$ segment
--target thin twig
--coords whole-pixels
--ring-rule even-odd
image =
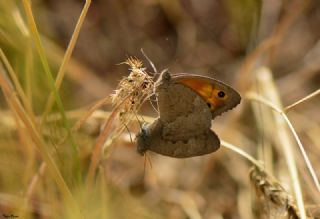
[[[110,96],[108,96],[106,97],[101,100],[100,100],[91,107],[80,119],[72,128],[72,131],[77,131],[95,111],[99,108],[104,105],[109,101],[110,101]]]
[[[221,146],[222,146],[235,152],[244,157],[248,160],[254,165],[261,169],[264,169],[263,165],[262,165],[261,161],[256,160],[255,158],[243,150],[238,147],[231,144],[222,140],[221,141]]]
[[[303,98],[292,104],[286,107],[285,107],[284,111],[287,112],[289,111],[296,106],[316,96],[320,94],[320,89],[317,90]]]

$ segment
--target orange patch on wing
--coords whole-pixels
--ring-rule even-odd
[[[206,81],[194,79],[195,78],[191,78],[189,79],[185,79],[179,80],[179,84],[180,83],[190,88],[196,92],[199,95],[208,103],[211,105],[211,110],[213,110],[217,107],[223,104],[224,102],[216,97],[214,85],[206,82]]]

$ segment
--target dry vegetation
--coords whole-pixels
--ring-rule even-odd
[[[194,219],[209,218],[217,219],[244,218],[320,218],[320,187],[318,179],[320,164],[320,89],[320,2],[315,0],[300,1],[212,0],[197,1],[143,0],[94,1],[86,0],[0,0],[0,114],[0,218],[166,218],[175,219],[190,218]],[[157,71],[148,58],[141,53],[141,47],[160,71],[167,68],[173,73],[187,72],[205,75],[219,79],[233,86],[243,97],[242,102],[237,108],[224,114],[213,121],[213,128],[222,140],[222,147],[215,153],[206,156],[184,159],[175,159],[150,153],[144,158],[136,152],[134,136],[139,130],[142,122],[151,122],[158,114],[152,105],[154,98],[150,96]],[[127,57],[139,57],[140,61]]]

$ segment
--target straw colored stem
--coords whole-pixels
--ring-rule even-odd
[[[3,52],[3,51],[0,47],[0,57],[9,75],[18,94],[22,101],[22,102],[26,109],[29,115],[31,120],[34,122],[36,121],[35,118],[30,102],[29,102],[27,97],[24,92],[22,87],[17,77],[17,75],[14,71],[14,70],[6,56]]]
[[[297,143],[305,161],[307,165],[307,167],[311,175],[318,192],[320,192],[320,185],[319,181],[310,161],[302,143],[297,134],[292,124],[286,114],[280,109],[272,103],[258,95],[254,93],[248,93],[247,97],[251,99],[262,103],[279,113],[284,119],[293,135]]]
[[[100,160],[103,146],[106,141],[107,137],[108,137],[112,130],[112,126],[117,114],[121,108],[121,107],[129,96],[128,96],[118,105],[114,108],[107,121],[102,132],[99,136],[95,145],[92,153],[91,160],[87,177],[87,185],[89,189],[91,187],[94,180],[95,174],[99,160]]]
[[[284,125],[283,121],[287,122],[289,121],[285,119],[281,119],[281,117],[276,117],[276,121],[278,125],[278,132],[279,140],[281,141],[281,145],[283,146],[284,153],[290,174],[292,181],[293,186],[296,199],[298,208],[299,208],[299,213],[302,219],[306,219],[305,207],[304,206],[303,197],[298,175],[295,161],[294,160],[294,154],[292,150],[290,141],[285,129],[283,126]],[[286,115],[274,104],[269,101],[266,100],[262,97],[254,93],[249,93],[247,96],[249,99],[260,102],[270,107],[277,112],[282,116]]]
[[[69,62],[76,43],[82,26],[89,8],[91,3],[91,0],[86,0],[86,2],[81,13],[71,38],[70,42],[66,51],[58,72],[57,77],[55,83],[56,88],[58,91],[60,87],[64,78],[67,66]],[[43,114],[43,118],[42,121],[45,121],[46,116],[50,111],[54,103],[54,95],[53,91],[52,91],[47,102],[45,110]]]
[[[35,127],[36,127],[29,118],[20,103],[15,93],[9,85],[4,77],[4,73],[0,72],[0,85],[3,91],[10,108],[15,113],[16,113],[19,118],[29,132],[30,136],[34,142],[37,148],[40,152],[45,162],[47,163],[49,171],[50,171],[58,186],[65,199],[66,203],[70,203],[74,213],[79,217],[77,218],[82,218],[80,211],[70,191],[59,170],[45,145],[45,142]]]
[[[221,142],[221,146],[222,146],[235,152],[242,156],[252,163],[254,165],[261,169],[264,169],[262,163],[257,160],[252,156],[238,147],[231,144],[222,140]]]
[[[77,131],[87,120],[94,112],[96,112],[97,109],[104,105],[108,102],[110,101],[110,96],[106,96],[108,97],[104,98],[96,103],[86,112],[84,116],[82,116],[80,120],[73,126],[72,131]]]
[[[286,107],[285,107],[284,111],[287,112],[289,111],[296,106],[316,96],[320,94],[320,89],[317,90],[303,98],[292,104]]]
[[[68,134],[68,140],[72,147],[73,151],[76,172],[78,180],[80,180],[80,162],[77,155],[77,146],[74,139],[73,138],[70,126],[65,113],[63,104],[61,98],[55,85],[53,77],[51,73],[48,61],[43,47],[41,41],[40,37],[34,18],[32,11],[30,0],[23,0],[23,4],[26,15],[28,21],[28,25],[31,31],[33,39],[35,43],[37,50],[39,54],[42,65],[43,65],[44,71],[48,79],[51,89],[53,93],[60,113],[62,117],[63,122]]]

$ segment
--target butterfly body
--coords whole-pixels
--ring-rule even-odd
[[[160,79],[156,84],[155,92],[158,100],[159,116],[153,123],[143,127],[141,131],[137,136],[137,149],[140,154],[144,154],[148,150],[164,155],[179,158],[198,156],[211,153],[217,150],[220,146],[220,141],[216,134],[210,129],[211,125],[211,121],[215,116],[219,115],[219,109],[223,109],[224,105],[219,102],[219,100],[215,100],[215,94],[210,84],[208,85],[207,78],[203,77],[199,77],[196,84],[192,84],[191,76],[176,76],[172,77],[168,72],[164,72],[160,77]],[[229,95],[229,90],[224,90],[225,93]],[[202,92],[200,95],[198,91]]]

